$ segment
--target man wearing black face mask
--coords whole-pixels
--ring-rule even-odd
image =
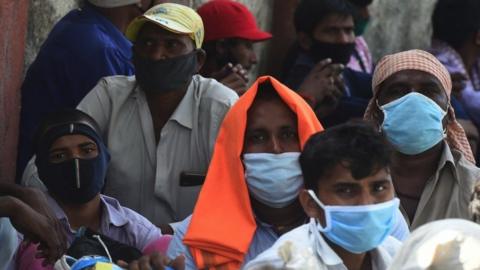
[[[161,235],[160,230],[145,218],[130,209],[121,206],[117,200],[100,194],[105,182],[105,177],[110,159],[110,155],[99,134],[99,128],[93,119],[83,112],[76,110],[69,110],[50,115],[40,126],[35,137],[35,163],[38,169],[38,175],[48,190],[47,200],[51,210],[67,234],[67,243],[69,247],[74,240],[77,232],[82,226],[99,233],[125,245],[136,248],[140,251],[144,250],[151,242],[159,239]],[[26,248],[20,248],[17,253],[17,261],[19,265],[29,265],[28,270],[40,262],[32,254],[36,246],[30,246]]]
[[[136,72],[135,77],[118,76],[103,78],[79,105],[79,109],[91,115],[99,124],[112,156],[112,160],[108,170],[105,194],[115,197],[123,204],[139,212],[157,225],[178,221],[191,214],[202,183],[201,175],[206,173],[219,127],[225,114],[238,98],[237,94],[230,89],[212,79],[206,79],[196,74],[204,63],[206,53],[201,49],[204,33],[202,20],[194,10],[186,6],[172,3],[163,3],[155,6],[133,21],[127,29],[126,36],[134,42],[133,53],[133,61]]]
[[[352,118],[361,118],[371,94],[371,75],[353,70],[345,67],[349,61],[355,49],[354,19],[355,9],[347,0],[301,0],[295,12],[295,25],[297,32],[297,41],[290,51],[285,62],[284,73],[284,82],[293,89],[297,90],[316,110],[317,115],[327,127],[345,122]],[[320,87],[316,85],[315,77],[325,77],[325,72],[334,90],[329,92],[327,87]]]

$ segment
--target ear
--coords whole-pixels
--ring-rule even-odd
[[[303,32],[298,32],[297,35],[297,39],[300,47],[304,50],[309,50],[312,44],[312,40],[311,40],[310,36]]]
[[[205,63],[206,59],[206,52],[202,49],[197,49],[197,72],[199,72],[201,68],[202,68]]]
[[[480,31],[477,31],[474,38],[475,38],[474,41],[476,46],[480,46]]]
[[[312,199],[307,190],[303,189],[300,193],[299,196],[299,200],[303,208],[305,213],[310,217],[311,217],[324,220],[323,219],[323,215],[324,217],[323,211],[313,199]]]
[[[215,51],[217,55],[223,55],[227,52],[227,48],[224,39],[220,39],[215,42]]]

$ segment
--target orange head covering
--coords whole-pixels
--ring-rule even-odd
[[[244,169],[241,159],[244,141],[244,135],[247,124],[247,113],[255,99],[260,84],[269,81],[282,100],[297,116],[300,145],[302,149],[308,138],[313,134],[323,129],[309,105],[298,95],[272,77],[266,76],[258,78],[253,85],[236,103],[226,115],[219,132],[207,176],[192,216],[191,222],[183,241],[189,247],[198,269],[239,269],[249,248],[252,239],[257,226],[252,211],[246,182]]]
[[[404,70],[417,70],[429,73],[436,77],[442,85],[449,99],[452,91],[452,84],[450,75],[446,68],[430,53],[420,50],[410,50],[383,57],[378,64],[374,72],[372,81],[373,97],[369,103],[364,116],[365,120],[374,120],[374,110],[376,107],[376,102],[379,92],[380,84],[397,72]],[[472,153],[470,146],[463,129],[457,121],[451,104],[449,104],[449,109],[448,113],[451,120],[447,127],[447,141],[451,147],[460,151],[464,154],[465,158],[475,164],[475,160]]]

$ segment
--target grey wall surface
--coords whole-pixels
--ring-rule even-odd
[[[365,37],[373,54],[374,60],[378,60],[383,55],[414,48],[425,49],[430,45],[431,27],[430,21],[434,6],[437,0],[375,0],[370,8],[372,20],[365,34]]]

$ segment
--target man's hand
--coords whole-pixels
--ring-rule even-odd
[[[165,270],[169,269],[180,270],[185,270],[185,258],[182,254],[173,260],[171,260],[167,257],[157,252],[144,256],[138,260],[134,261],[128,264],[120,260],[117,264],[122,267],[131,270]]]
[[[52,265],[66,252],[66,245],[65,236],[63,230],[59,231],[52,219],[41,214],[36,211],[31,207],[19,199],[11,196],[5,196],[3,200],[9,200],[10,210],[9,217],[12,224],[17,230],[25,236],[25,239],[34,243],[39,243],[38,249],[37,258],[44,258],[43,265],[45,266],[48,264]]]
[[[315,65],[298,89],[298,93],[302,96],[306,98],[307,102],[313,107],[322,104],[326,104],[327,105],[337,100],[343,95],[344,91],[343,78],[342,80],[341,73],[345,67],[341,64],[332,64],[331,59],[324,59]]]
[[[235,91],[238,95],[242,95],[247,89],[249,79],[248,78],[248,72],[239,64],[234,66],[230,63],[226,64],[221,70],[217,72],[212,74],[212,77],[216,79],[221,83]]]
[[[452,93],[455,97],[459,98],[462,90],[466,87],[465,86],[467,78],[464,74],[460,73],[453,73],[451,74],[452,86]]]

